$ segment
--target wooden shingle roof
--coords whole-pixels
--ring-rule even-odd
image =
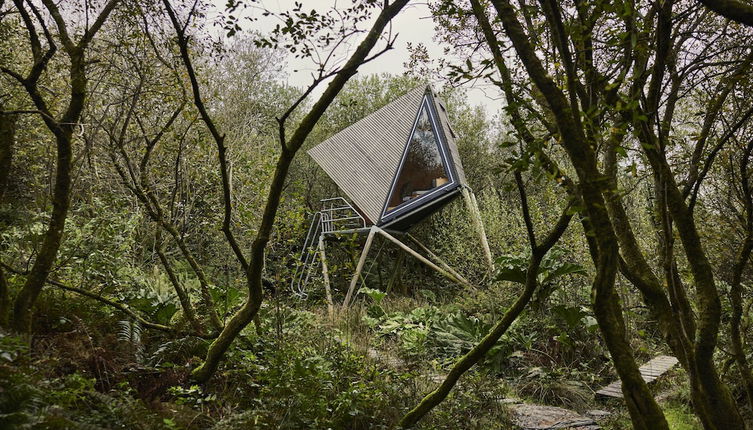
[[[455,138],[448,121],[446,107],[436,97],[428,84],[418,87],[341,131],[308,151],[309,155],[317,162],[347,196],[372,223],[378,224],[395,175],[398,170],[422,102],[426,93],[430,94],[440,118],[447,146],[450,151],[455,170],[461,184],[465,184],[465,178],[458,154]]]

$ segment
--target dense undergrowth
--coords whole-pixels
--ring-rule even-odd
[[[304,300],[288,293],[290,270],[286,258],[271,258],[269,272],[280,276],[270,281],[269,299],[261,308],[259,329],[249,325],[230,349],[219,371],[207,384],[199,385],[189,379],[190,371],[203,359],[210,340],[147,329],[113,308],[52,287],[41,297],[36,310],[31,341],[5,332],[0,340],[0,428],[81,428],[170,429],[301,428],[364,429],[390,428],[443,379],[449,367],[481,340],[518,295],[528,255],[520,252],[509,224],[487,222],[490,237],[497,237],[498,269],[491,277],[472,250],[475,246],[460,205],[452,205],[417,231],[431,246],[472,279],[475,287],[458,287],[408,260],[403,274],[395,283],[389,280],[397,260],[395,250],[378,243],[379,251],[366,273],[353,305],[346,311],[328,315],[321,279],[315,275]],[[510,414],[504,398],[577,410],[606,409],[613,414],[601,423],[605,428],[620,429],[631,426],[621,403],[596,401],[594,391],[616,377],[589,305],[588,269],[574,262],[581,245],[571,237],[548,255],[538,275],[541,286],[530,307],[493,347],[481,364],[462,378],[449,397],[418,425],[425,429],[487,428],[509,428]],[[74,227],[67,259],[89,256],[77,270],[57,274],[70,280],[102,279],[101,293],[115,297],[150,321],[185,328],[186,320],[166,274],[158,266],[131,267],[116,249],[132,247],[126,220],[123,225],[109,225],[97,241],[83,240],[89,222]],[[629,313],[632,342],[641,362],[663,351],[656,328],[639,307]],[[336,308],[341,301],[354,266],[353,255],[361,244],[355,239],[329,248]],[[224,315],[230,314],[243,301],[243,293],[232,283],[210,290]],[[682,426],[695,425],[689,413],[688,392],[679,392],[667,403],[670,419]],[[305,226],[305,219],[291,218],[292,227],[281,226],[280,238],[296,244]],[[180,266],[181,281],[192,295],[198,295],[199,285],[186,269]],[[655,389],[662,392],[683,383],[682,377]],[[493,194],[485,210],[499,214]],[[8,278],[13,289],[24,279],[18,274]]]
[[[479,341],[495,318],[492,308],[482,306],[468,291],[457,291],[459,300],[445,300],[430,290],[417,290],[412,298],[363,287],[353,308],[331,319],[321,305],[292,298],[274,300],[263,308],[260,329],[248,328],[229,353],[217,376],[207,385],[196,385],[188,379],[189,371],[206,350],[207,340],[190,337],[172,339],[148,330],[93,302],[72,310],[59,292],[41,302],[35,323],[35,335],[30,346],[24,339],[4,333],[0,339],[0,422],[2,428],[119,428],[152,429],[315,428],[360,429],[391,428],[404,412],[440,381],[449,365]],[[455,393],[421,424],[421,428],[454,429],[463,421],[463,428],[506,428],[510,418],[503,399],[518,398],[530,402],[566,407],[582,412],[596,408],[614,409],[614,414],[604,425],[619,429],[629,425],[619,405],[595,402],[593,390],[614,376],[606,354],[598,345],[598,335],[587,309],[561,306],[550,312],[530,311],[509,330],[487,356],[483,364],[462,380]],[[683,394],[676,394],[667,413],[678,429],[695,428]],[[173,299],[154,294],[142,304],[156,308]],[[485,294],[496,294],[493,287]]]

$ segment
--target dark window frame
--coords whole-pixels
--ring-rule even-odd
[[[436,108],[437,101],[428,90],[424,95],[414,120],[413,126],[406,142],[404,151],[397,169],[393,176],[389,192],[386,197],[380,217],[379,223],[391,222],[421,205],[432,200],[444,192],[454,189],[458,184],[458,177],[444,131],[441,117]],[[390,211],[386,211],[390,200],[395,191],[395,187],[409,152],[411,142],[422,113],[425,108],[437,144],[442,162],[450,178],[449,182],[441,186],[434,188],[428,193],[401,204]]]

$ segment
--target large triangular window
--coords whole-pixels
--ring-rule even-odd
[[[385,206],[384,215],[389,215],[409,206],[414,202],[425,199],[438,190],[451,183],[453,179],[447,164],[447,158],[440,141],[438,130],[438,122],[434,112],[430,109],[428,97],[424,97],[423,102],[396,177],[393,181],[392,189]]]

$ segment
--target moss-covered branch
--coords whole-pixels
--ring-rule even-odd
[[[537,279],[541,262],[546,254],[557,242],[565,232],[572,217],[567,207],[552,230],[545,238],[541,244],[537,244],[536,237],[533,227],[527,197],[520,172],[516,171],[515,176],[520,198],[522,214],[527,226],[527,234],[531,249],[531,256],[526,271],[526,276],[524,288],[520,295],[505,313],[501,320],[497,323],[481,341],[455,363],[442,383],[402,418],[398,425],[399,428],[407,429],[412,427],[422,418],[445,399],[462,375],[483,359],[486,354],[517,319],[529,304],[538,286]]]

